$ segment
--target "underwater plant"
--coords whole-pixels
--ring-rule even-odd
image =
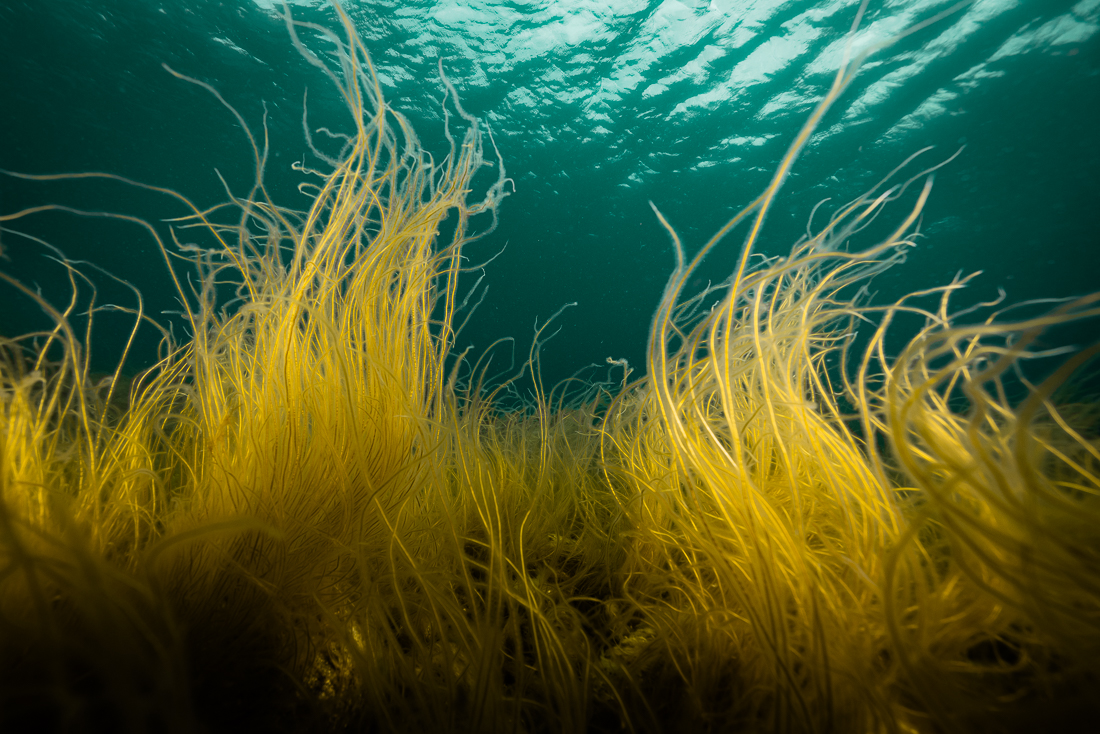
[[[1100,448],[1094,404],[1075,404],[1063,387],[1089,366],[1100,345],[1079,349],[1041,380],[1030,382],[1024,364],[1040,355],[1042,330],[1100,317],[1100,294],[1061,302],[1048,312],[1011,322],[997,304],[955,310],[951,300],[966,278],[879,306],[866,293],[870,278],[904,261],[938,164],[910,174],[915,155],[776,259],[753,257],[768,212],[799,153],[872,48],[846,61],[763,192],[689,260],[668,222],[676,263],[651,323],[645,375],[621,382],[541,385],[538,331],[525,364],[536,394],[515,409],[514,378],[495,377],[488,357],[454,352],[472,294],[459,296],[464,247],[493,228],[508,178],[487,128],[464,110],[441,65],[448,151],[440,161],[422,148],[408,120],[387,103],[365,47],[338,3],[344,34],[286,17],[290,41],[333,82],[350,112],[351,132],[306,142],[328,171],[297,165],[312,205],[304,212],[275,204],[263,183],[269,147],[227,103],[249,140],[256,167],[251,189],[205,209],[181,195],[107,174],[13,175],[34,180],[109,178],[174,197],[184,209],[166,242],[150,225],[126,216],[153,236],[184,304],[188,331],[182,340],[163,327],[160,361],[127,383],[122,365],[101,381],[91,377],[87,339],[97,310],[92,279],[60,255],[73,295],[62,309],[2,271],[0,278],[44,310],[53,328],[0,341],[0,722],[6,731],[873,731],[1025,730],[1091,713],[1100,657]],[[728,281],[695,294],[685,290],[701,260],[743,222],[750,230]],[[885,239],[859,250],[851,244],[893,201],[916,198]],[[889,330],[903,314],[924,322],[897,357],[884,347]],[[8,223],[48,211],[106,216],[48,205],[0,215]],[[302,28],[325,38],[332,51],[323,59],[298,39]],[[135,288],[134,331],[151,321]],[[475,196],[475,176],[485,167],[497,176]],[[1023,399],[1009,399],[1011,379],[1027,388]],[[871,326],[867,343],[855,349],[858,326]],[[6,242],[30,241],[6,226]]]

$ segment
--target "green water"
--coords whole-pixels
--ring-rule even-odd
[[[831,82],[858,4],[851,2],[544,1],[540,2],[346,2],[381,73],[390,102],[412,119],[427,148],[443,153],[438,57],[469,111],[489,122],[516,190],[504,202],[499,229],[468,252],[473,262],[504,250],[486,271],[489,293],[457,346],[483,349],[499,337],[513,337],[522,363],[535,327],[566,303],[577,302],[557,322],[562,331],[543,349],[544,376],[549,383],[612,356],[641,366],[649,320],[673,261],[667,238],[647,204],[653,200],[693,250],[762,189],[809,111]],[[929,166],[966,146],[959,158],[939,172],[921,227],[925,235],[906,263],[874,281],[881,301],[949,281],[958,272],[985,271],[963,297],[968,303],[1007,292],[1008,302],[1096,291],[1100,249],[1094,215],[1100,208],[1100,1],[977,2],[872,59],[829,115],[787,182],[759,245],[764,254],[782,254],[803,231],[814,203],[829,196],[836,205],[859,195],[913,151],[935,145],[923,158]],[[303,91],[309,87],[310,125],[347,129],[347,115],[326,78],[301,58],[269,2],[6,0],[0,9],[0,168],[31,173],[99,170],[182,191],[203,207],[225,199],[215,168],[236,193],[247,194],[252,166],[246,140],[229,112],[205,91],[170,77],[161,63],[215,86],[258,132],[266,103],[273,152],[266,177],[278,203],[305,207],[291,163],[306,158],[301,122]],[[168,324],[178,306],[162,257],[149,235],[134,225],[50,213],[22,220],[14,227],[53,243],[73,259],[94,262],[142,289],[147,311]],[[29,183],[1,177],[0,214],[47,202],[161,219],[185,213],[166,198],[107,182]],[[37,245],[4,231],[5,269],[57,303],[67,302],[68,281]],[[878,40],[950,6],[948,2],[872,2],[856,46]],[[0,334],[13,335],[45,324],[37,305],[5,288],[0,293]],[[96,365],[107,370],[129,329],[126,316],[104,313],[94,335]],[[695,285],[726,277],[744,236],[738,231],[710,258]],[[335,13],[323,3],[295,3],[295,17],[336,27]],[[129,292],[98,274],[99,302],[135,303]],[[151,364],[156,334],[149,328],[129,367]],[[886,215],[900,220],[913,200],[907,199]],[[1063,337],[1074,343],[1096,337],[1085,331]]]

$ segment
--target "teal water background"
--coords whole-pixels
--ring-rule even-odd
[[[443,155],[439,57],[470,112],[489,122],[515,190],[503,203],[499,229],[468,252],[475,262],[504,249],[484,276],[490,291],[457,346],[483,349],[500,337],[514,337],[519,364],[525,356],[535,326],[567,303],[577,302],[556,321],[561,330],[543,349],[544,378],[549,384],[611,356],[641,367],[649,322],[673,262],[669,241],[647,203],[659,206],[692,251],[762,190],[804,120],[832,82],[858,2],[544,0],[540,2],[345,2],[377,65],[390,102],[412,120],[426,147]],[[872,58],[828,116],[796,166],[768,220],[759,251],[783,255],[803,232],[813,204],[832,196],[821,213],[864,192],[912,152],[935,145],[922,159],[930,166],[966,145],[960,157],[939,172],[920,230],[926,235],[906,262],[875,280],[878,301],[949,282],[956,273],[984,272],[961,298],[966,302],[991,299],[1003,288],[1009,302],[1097,291],[1100,268],[1100,39],[1100,0],[980,0]],[[180,191],[204,207],[226,198],[216,170],[235,193],[247,193],[253,167],[247,142],[230,113],[205,91],[169,76],[162,64],[213,85],[258,132],[266,107],[273,151],[266,177],[277,202],[304,208],[291,162],[310,159],[302,135],[303,90],[309,88],[310,125],[347,129],[348,120],[330,83],[294,50],[276,5],[266,2],[5,0],[0,9],[0,168],[30,173],[105,171]],[[7,225],[49,241],[72,259],[92,262],[141,288],[147,312],[168,323],[179,306],[154,240],[134,224],[50,212]],[[107,182],[32,183],[0,176],[0,215],[44,203],[126,213],[154,221],[186,213],[166,197]],[[2,231],[3,269],[63,306],[70,287],[64,271],[27,239]],[[854,44],[857,49],[949,8],[951,2],[872,2]],[[0,333],[11,336],[46,324],[38,306],[5,286],[0,291]],[[95,367],[109,370],[128,333],[128,316],[104,312],[93,335]],[[711,256],[693,286],[728,276],[744,237],[738,230]],[[335,12],[322,2],[293,3],[294,17],[336,28]],[[99,302],[135,303],[130,293],[98,273]],[[128,368],[152,364],[156,332],[147,328]],[[884,215],[899,222],[913,203],[910,197]],[[1097,335],[1079,331],[1065,337],[1075,344]]]

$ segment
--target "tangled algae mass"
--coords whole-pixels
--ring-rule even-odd
[[[670,228],[677,262],[652,320],[644,378],[543,388],[538,380],[538,334],[524,369],[538,387],[523,409],[487,357],[451,351],[472,300],[458,294],[464,247],[494,220],[507,180],[483,125],[465,113],[446,78],[449,153],[437,161],[422,149],[405,119],[386,104],[363,44],[338,6],[344,34],[309,25],[332,43],[326,62],[304,47],[288,14],[291,39],[340,89],[354,124],[335,157],[309,141],[327,171],[300,169],[313,206],[305,213],[274,204],[262,183],[267,144],[251,135],[257,170],[253,189],[205,211],[169,190],[185,211],[160,247],[186,309],[187,338],[165,332],[158,364],[131,380],[90,378],[80,302],[91,291],[81,264],[66,261],[74,300],[57,307],[8,275],[0,276],[53,318],[53,330],[0,340],[0,720],[3,731],[919,732],[1068,730],[1091,721],[1100,662],[1100,449],[1094,405],[1070,403],[1064,386],[1090,364],[1100,345],[1071,352],[1042,380],[1026,379],[1044,329],[1100,315],[1100,295],[1064,301],[1026,320],[951,305],[961,280],[880,307],[871,304],[862,285],[903,260],[931,185],[913,159],[774,260],[750,257],[765,216],[799,151],[862,59],[847,62],[763,192],[690,262]],[[701,294],[684,291],[700,258],[739,224],[747,237],[737,269],[726,282]],[[924,324],[896,356],[884,343],[899,313]],[[48,207],[1,213],[8,247],[34,246],[16,224]],[[890,237],[857,250],[858,233],[878,217],[897,217]],[[473,194],[475,173],[496,166],[496,180]],[[133,329],[146,321],[137,295]]]

